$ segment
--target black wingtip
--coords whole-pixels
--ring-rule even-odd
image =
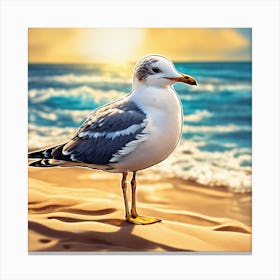
[[[32,158],[37,159],[35,158],[42,159],[48,159],[52,158],[52,154],[55,149],[61,146],[59,145],[51,147],[50,147],[46,149],[43,149],[35,151],[28,153],[28,158]]]
[[[28,158],[44,158],[44,156],[43,151],[38,151],[34,152],[28,153]]]
[[[34,167],[55,167],[56,165],[49,163],[49,160],[38,160],[40,161],[35,161],[29,164],[29,166]]]

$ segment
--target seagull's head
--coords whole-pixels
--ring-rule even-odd
[[[136,64],[134,68],[134,72],[133,81],[134,85],[140,84],[144,84],[150,86],[159,86],[164,87],[169,86],[177,82],[182,82],[191,85],[197,85],[196,80],[192,77],[181,73],[177,71],[172,61],[165,57],[160,55],[149,55],[140,59]]]

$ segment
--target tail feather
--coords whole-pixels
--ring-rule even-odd
[[[35,161],[29,164],[29,166],[38,167],[54,167],[58,165],[52,164],[50,163],[48,159],[42,159],[38,161]]]
[[[38,167],[51,167],[58,166],[58,164],[54,164],[55,160],[66,161],[72,161],[70,155],[64,155],[63,152],[63,148],[65,144],[63,144],[40,150],[28,153],[28,158],[35,159],[41,159],[30,163],[29,166]]]
[[[41,150],[28,153],[28,158],[33,158],[48,159],[53,158],[52,154],[53,150],[60,146],[60,145],[52,147],[45,149],[43,149]]]

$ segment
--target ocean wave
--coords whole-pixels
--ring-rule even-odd
[[[252,89],[251,84],[245,83],[238,84],[228,83],[223,84],[221,81],[214,83],[207,81],[206,83],[200,82],[197,87],[189,87],[188,90],[190,92],[196,92],[201,93],[205,92],[213,94],[217,93],[221,94],[227,92],[232,92],[236,94],[241,93],[247,92],[250,93]],[[190,100],[200,98],[199,96],[192,95],[191,97],[182,95],[181,98]],[[180,93],[180,91],[185,93],[185,89],[183,86],[185,85],[176,85],[176,88],[178,88]]]
[[[41,89],[32,89],[28,91],[29,97],[29,101],[33,103],[43,103],[55,97],[64,97],[66,100],[72,98],[79,98],[81,102],[85,101],[95,103],[102,104],[100,103],[111,101],[124,96],[125,93],[120,91],[112,90],[105,91],[101,90],[97,90],[92,88],[88,86],[82,86],[80,87],[72,88],[68,90],[62,89],[49,88]]]
[[[93,83],[110,83],[119,84],[117,83],[124,84],[131,84],[131,78],[121,77],[113,76],[115,77],[104,75],[84,75],[68,74],[63,74],[65,75],[42,76],[33,76],[29,77],[28,81],[31,82],[57,82],[67,84],[77,84],[86,83],[84,84]]]
[[[192,181],[204,185],[214,187],[224,187],[235,192],[246,192],[251,191],[251,166],[243,166],[244,161],[251,162],[251,149],[247,148],[241,148],[243,149],[235,148],[226,152],[208,152],[202,150],[199,148],[207,144],[204,142],[182,141],[171,156],[156,166],[152,167],[153,171],[160,176],[166,176],[172,178],[179,178],[185,180]]]
[[[244,91],[251,91],[251,85],[249,84],[214,84],[209,83],[205,84],[201,84],[199,85],[199,89],[200,91],[215,92],[220,92],[229,91],[233,92]]]
[[[193,126],[185,124],[183,127],[183,132],[186,133],[227,133],[236,132],[247,131],[247,132],[251,131],[251,127],[250,126],[242,125],[240,126],[232,124],[226,125],[206,126]]]
[[[65,123],[71,123],[71,125],[76,125],[80,123],[86,119],[88,115],[93,111],[91,110],[77,110],[61,109],[57,109],[53,110],[50,112],[45,112],[41,110],[34,108],[34,109],[30,111],[29,121],[32,123],[36,123],[39,119],[47,121],[49,121],[49,123],[53,123],[53,125],[58,126],[58,125],[65,126]]]
[[[29,124],[28,129],[28,145],[29,149],[39,149],[45,147],[59,144],[64,142],[73,137],[76,131],[74,128],[70,127],[65,127],[61,128],[52,126],[37,126],[33,124]]]
[[[209,111],[205,110],[198,110],[200,111],[196,111],[195,113],[184,116],[184,121],[191,122],[197,122],[202,120],[203,119],[211,117],[212,115]]]
[[[46,83],[50,83],[54,82],[69,85],[94,84],[104,84],[111,85],[109,84],[131,85],[132,81],[132,78],[128,76],[119,76],[110,74],[90,75],[83,75],[73,74],[68,74],[59,75],[41,76],[30,76],[28,79],[29,83],[35,82]],[[251,92],[252,88],[251,83],[243,81],[239,83],[216,78],[209,78],[198,82],[198,87],[189,87],[188,90],[192,92],[193,91],[215,93],[223,92],[227,91],[234,92]],[[185,90],[185,85],[176,84],[176,87],[182,90]]]

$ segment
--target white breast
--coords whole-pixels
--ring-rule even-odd
[[[170,88],[153,88],[153,90],[143,90],[139,92],[134,92],[130,97],[143,111],[147,117],[147,128],[146,130],[147,134],[143,141],[139,142],[134,148],[133,151],[122,157],[118,163],[112,165],[114,168],[114,172],[124,172],[140,170],[155,165],[168,157],[175,148],[180,138],[182,129],[182,111],[181,104],[174,90]]]

